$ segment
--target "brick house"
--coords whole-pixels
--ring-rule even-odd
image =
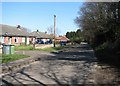
[[[28,45],[33,42],[35,41],[35,36],[32,35],[25,30],[27,28],[22,27],[21,28],[19,24],[17,27],[13,26],[6,25],[0,24],[0,28],[1,26],[0,31],[1,31],[0,36],[0,43],[3,44],[8,44],[19,45],[23,44]]]
[[[56,42],[66,42],[71,41],[65,36],[60,36],[55,38],[56,40]]]
[[[54,39],[53,38],[53,36],[43,32],[39,32],[38,30],[33,32],[32,32],[29,34],[36,36],[36,41],[43,41],[44,44],[50,40]]]

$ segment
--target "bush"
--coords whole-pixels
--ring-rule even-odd
[[[114,44],[114,49],[116,52],[120,52],[120,39],[119,39],[115,41]]]
[[[109,64],[116,65],[117,64],[118,66],[119,60],[119,55],[117,55],[115,49],[114,51],[114,47],[113,43],[107,42],[106,42],[101,45],[95,48],[95,54],[97,58],[100,62],[111,63]],[[113,64],[113,62],[114,62],[114,63]]]
[[[98,59],[101,60],[105,60],[109,59],[109,53],[110,53],[112,49],[112,45],[108,42],[106,42],[102,44],[95,48],[95,51]]]

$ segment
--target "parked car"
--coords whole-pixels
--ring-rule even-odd
[[[60,44],[61,46],[65,46],[67,42],[65,41],[61,41]]]
[[[52,40],[47,41],[45,42],[41,40],[37,40],[36,43],[37,44],[52,44]]]
[[[45,43],[41,40],[37,40],[36,43],[37,44],[43,44]]]
[[[46,41],[45,44],[52,44],[52,41],[50,40],[48,41]]]

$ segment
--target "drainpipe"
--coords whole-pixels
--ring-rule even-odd
[[[27,45],[27,35],[25,38],[25,45]]]
[[[36,38],[36,37],[32,39],[34,39],[33,44],[33,49],[35,49],[35,44]]]

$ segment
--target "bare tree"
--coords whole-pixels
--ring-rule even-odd
[[[60,29],[56,28],[56,36],[59,36],[60,32],[61,33]]]
[[[53,34],[53,26],[49,26],[47,29],[47,33],[49,34]]]

